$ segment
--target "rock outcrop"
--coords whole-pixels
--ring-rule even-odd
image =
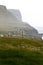
[[[23,22],[22,21],[22,17],[19,11],[17,10],[9,10],[4,6],[0,5],[0,34],[4,34],[15,35],[20,35],[20,37],[23,33],[23,36],[30,37],[41,38],[41,35],[39,35],[37,30],[28,24]]]
[[[10,11],[13,15],[14,16],[19,20],[22,21],[22,17],[20,11],[15,9],[9,9],[9,13]]]

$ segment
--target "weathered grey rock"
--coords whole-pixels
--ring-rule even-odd
[[[12,13],[14,17],[15,16],[18,20],[22,21],[22,17],[20,11],[15,9],[9,9],[8,11]]]
[[[5,6],[0,5],[0,34],[4,34],[15,35],[22,35],[22,33],[24,37],[25,36],[30,37],[28,36],[32,37],[41,38],[41,36],[39,35],[37,30],[28,24],[23,22],[22,23],[22,19],[20,13],[18,15],[17,11],[15,12],[14,10],[11,12],[7,10]],[[19,11],[18,10],[18,12],[19,12]],[[14,14],[13,15],[13,13],[14,13]],[[15,15],[15,13],[16,13],[16,14]],[[19,17],[19,15],[20,15],[20,16]]]

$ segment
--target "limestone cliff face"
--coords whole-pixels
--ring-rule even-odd
[[[8,31],[13,32],[16,34],[17,33],[18,34],[20,35],[22,32],[23,30],[23,35],[35,37],[40,37],[37,30],[28,24],[23,22],[22,21],[22,17],[19,11],[17,10],[18,11],[14,10],[9,10],[11,11],[7,10],[8,9],[4,6],[0,5],[0,32],[3,33],[1,32],[5,33],[7,31],[8,33]],[[4,30],[5,32],[3,32]],[[16,33],[15,33],[15,32],[16,32]]]
[[[12,13],[14,17],[15,16],[18,20],[22,21],[22,17],[20,11],[15,9],[9,9],[8,11]]]

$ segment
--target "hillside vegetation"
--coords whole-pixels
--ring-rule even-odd
[[[43,65],[43,40],[33,39],[32,38],[30,39],[15,38],[11,38],[9,37],[10,38],[6,37],[1,38],[0,36],[0,65]]]

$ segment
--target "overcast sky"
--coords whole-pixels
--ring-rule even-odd
[[[23,21],[28,23],[34,27],[39,30],[40,28],[41,26],[42,30],[41,28],[42,32],[43,32],[43,30],[42,26],[43,28],[43,0],[0,0],[0,5],[4,5],[9,9],[19,9],[20,10],[22,15],[22,19]],[[39,32],[40,32],[41,31],[39,31]]]

